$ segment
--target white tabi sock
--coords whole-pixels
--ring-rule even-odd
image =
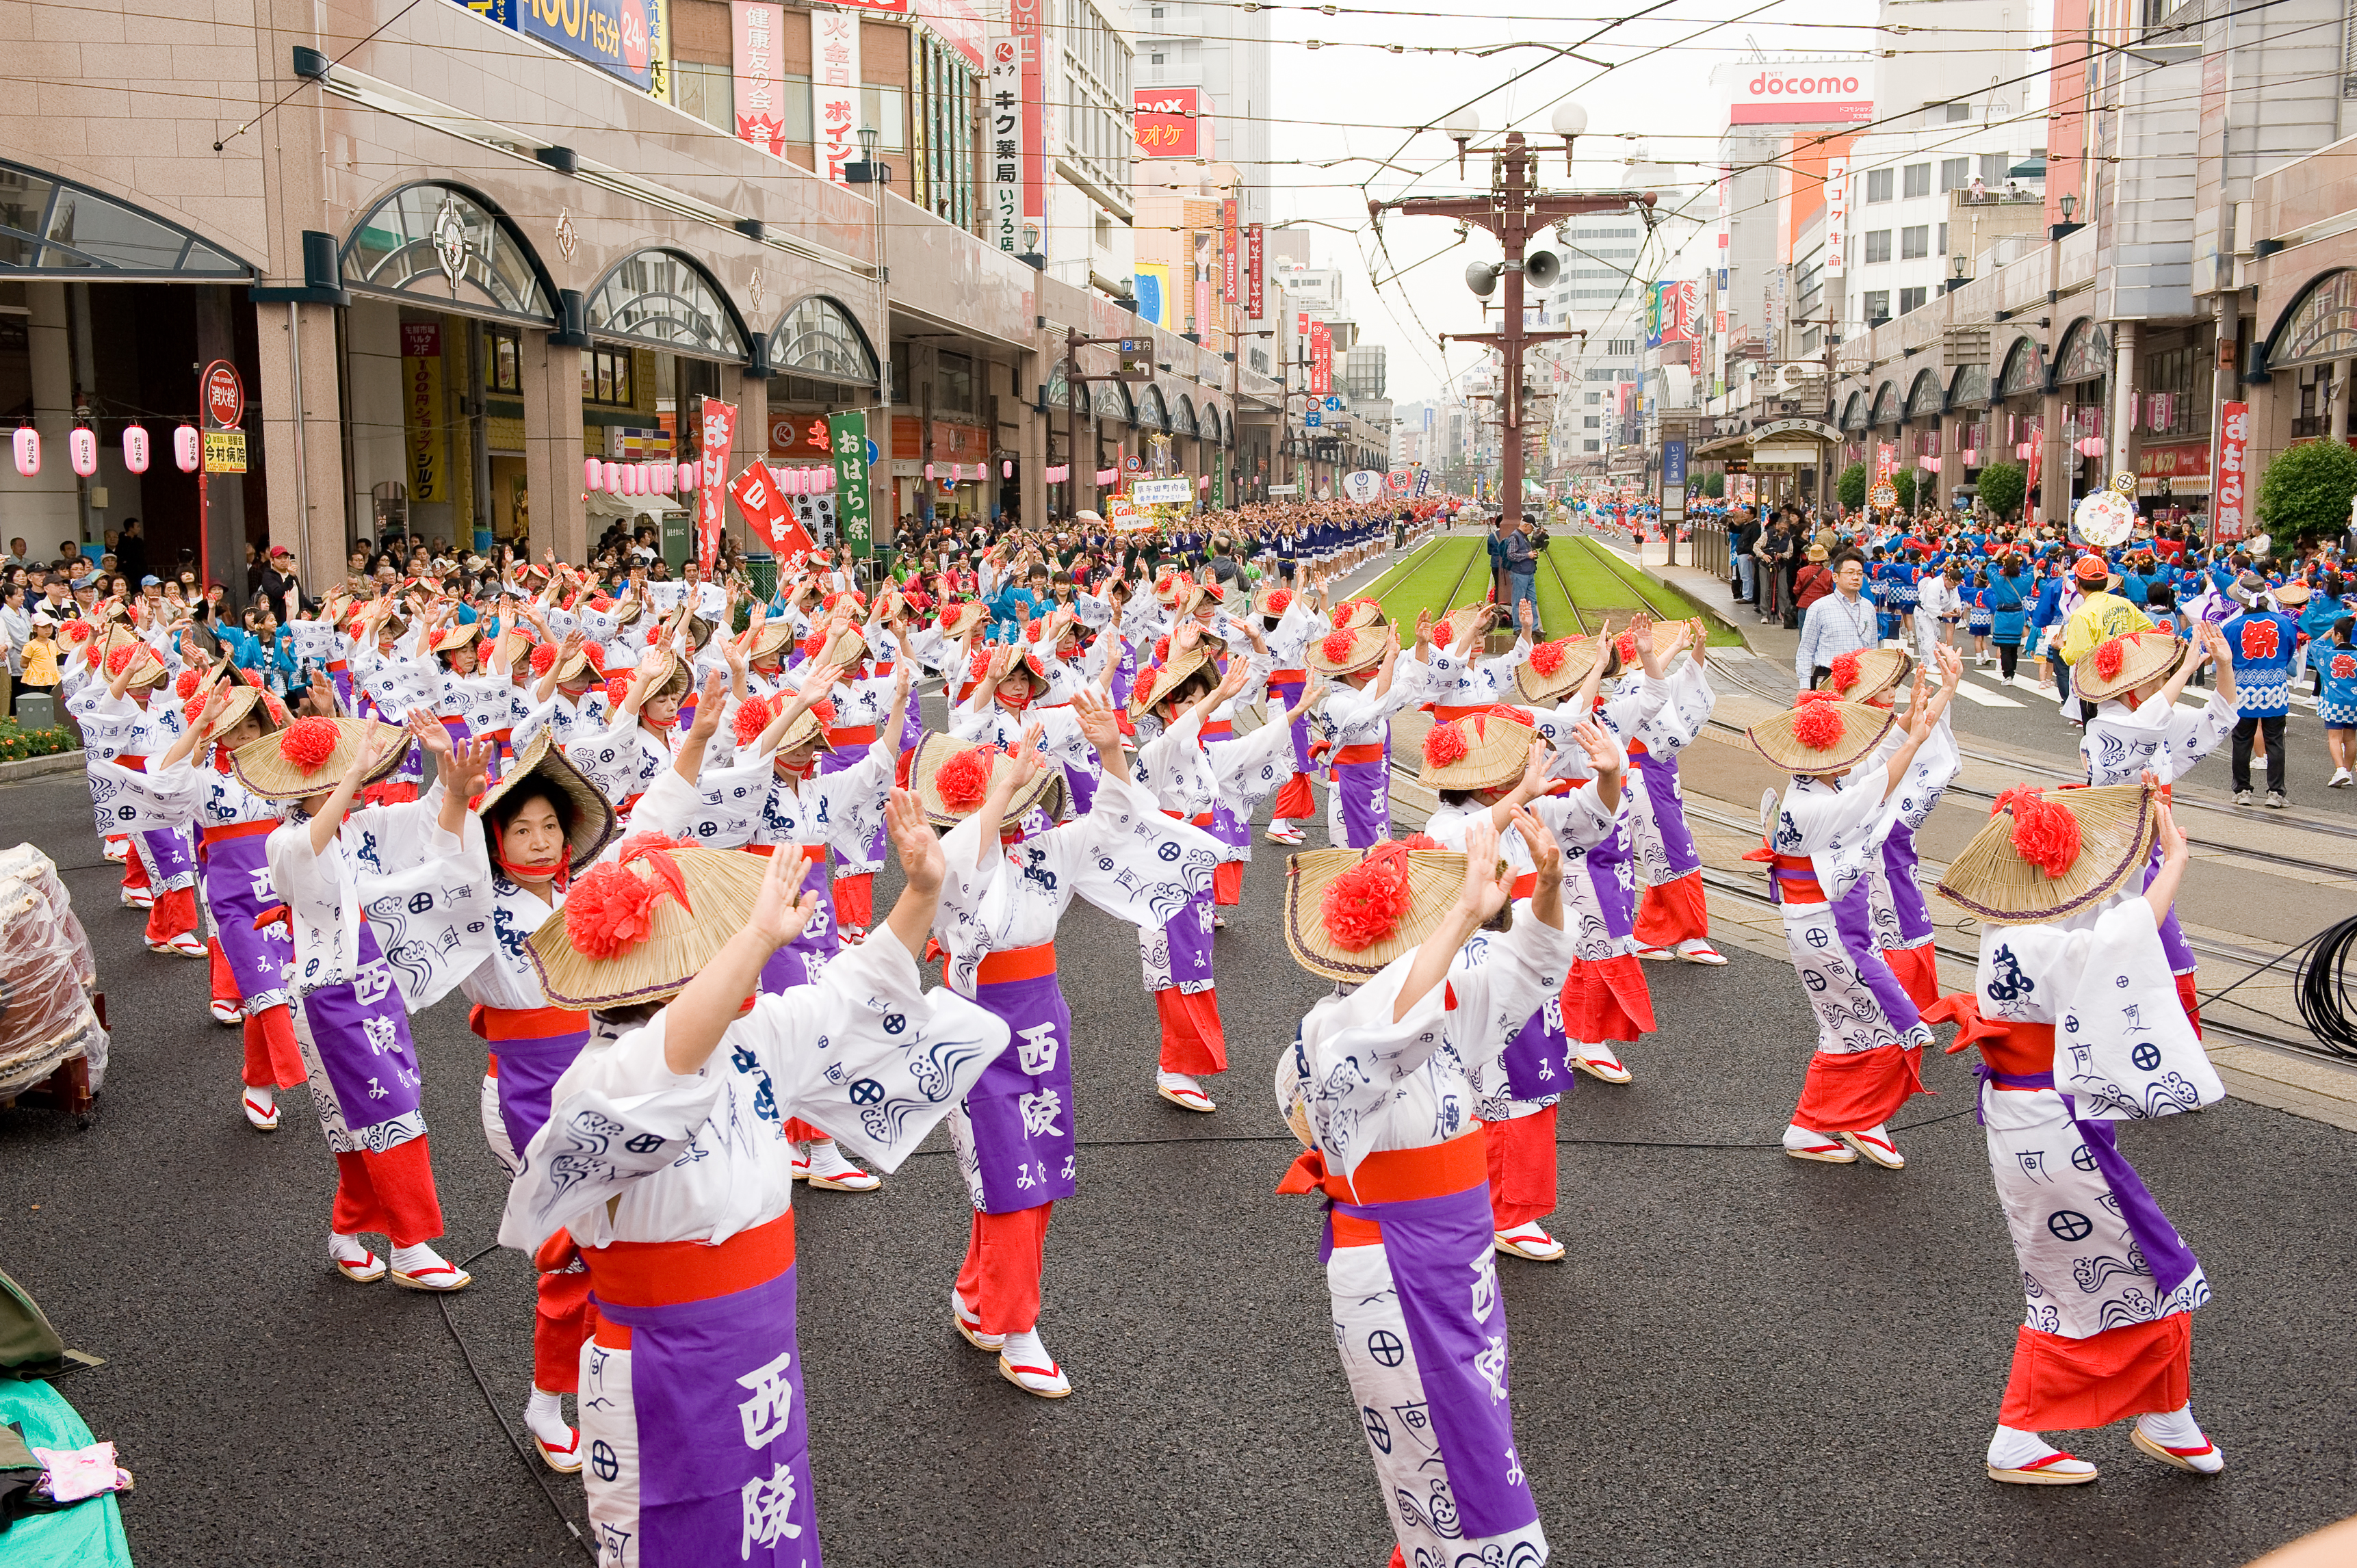
[[[559,1449],[568,1448],[573,1439],[572,1429],[564,1417],[561,1396],[535,1387],[531,1391],[524,1417],[528,1429],[544,1443]]]
[[[266,1086],[258,1087],[250,1085],[244,1087],[243,1091],[245,1098],[254,1103],[266,1115],[274,1109],[274,1096],[273,1088]]]
[[[1030,1328],[1006,1336],[1001,1353],[1009,1364],[1018,1367],[1029,1367],[1046,1370],[1055,1369],[1057,1365],[1039,1337],[1035,1325]]]
[[[2190,1403],[2177,1411],[2165,1413],[2147,1413],[2138,1418],[2138,1426],[2148,1437],[2167,1447],[2201,1447],[2207,1441],[2196,1421],[2191,1417]]]
[[[357,1264],[364,1263],[371,1256],[371,1251],[357,1234],[330,1233],[330,1253],[339,1261]]]
[[[421,1243],[406,1246],[396,1246],[393,1251],[392,1267],[401,1273],[414,1275],[425,1270],[446,1266],[447,1261],[430,1245]]]
[[[819,1176],[835,1177],[847,1174],[856,1176],[866,1173],[842,1155],[836,1144],[832,1139],[817,1140],[807,1145],[807,1156],[811,1174]]]
[[[1203,1092],[1196,1079],[1189,1075],[1164,1070],[1157,1072],[1157,1087],[1181,1091]]]
[[[2001,1469],[2020,1469],[2059,1451],[2039,1434],[2001,1425],[1996,1427],[1988,1451],[1986,1463],[1990,1467]]]

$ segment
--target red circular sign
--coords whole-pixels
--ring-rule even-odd
[[[244,395],[241,380],[233,366],[224,360],[215,360],[206,368],[200,381],[205,413],[216,429],[236,429],[242,423]]]

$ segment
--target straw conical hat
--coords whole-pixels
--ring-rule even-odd
[[[242,783],[254,794],[272,800],[298,800],[333,790],[371,734],[381,735],[391,742],[385,755],[365,781],[371,783],[389,776],[402,765],[412,743],[408,731],[400,725],[347,717],[331,718],[306,717],[236,749],[231,756],[231,767]],[[334,736],[332,747],[326,745],[330,727]],[[306,757],[316,758],[306,767]]]
[[[2071,666],[2073,693],[2090,703],[2111,698],[2151,681],[2171,675],[2189,652],[2189,645],[2169,628],[2157,628],[2105,639]]]
[[[533,779],[565,796],[573,804],[573,824],[567,833],[569,865],[576,874],[595,861],[618,829],[613,805],[571,763],[552,741],[552,730],[544,725],[512,760],[507,772],[478,796],[471,808],[484,817],[499,801]]]
[[[260,709],[264,736],[282,727],[287,722],[285,706],[263,688],[241,682],[226,687],[221,704],[206,717],[199,736],[199,744],[209,744],[237,727],[249,714]]]
[[[830,634],[822,631],[804,640],[805,650],[813,641],[820,644],[817,652],[806,656],[805,666],[812,668],[827,665],[849,668],[868,658],[868,648],[865,638],[856,628],[845,627]]]
[[[970,633],[985,620],[987,614],[985,607],[975,601],[963,601],[944,610],[941,618],[941,631],[945,638],[953,641]]]
[[[1157,602],[1165,606],[1174,606],[1191,594],[1194,580],[1187,574],[1179,573],[1158,577],[1154,585],[1154,594]]]
[[[748,662],[758,663],[778,658],[793,639],[793,624],[789,618],[781,618],[764,621],[760,627],[748,633],[747,652]]]
[[[654,847],[634,851],[626,840],[625,859],[594,867],[569,889],[565,905],[540,925],[525,947],[551,1004],[581,1010],[661,1000],[678,993],[743,928],[755,907],[769,862],[739,852],[679,846],[657,840]],[[613,940],[587,923],[610,913],[616,904],[647,900],[642,907],[648,929],[643,937],[595,957],[576,944],[587,940],[594,952],[603,951]]]
[[[1453,646],[1464,633],[1469,624],[1483,615],[1491,607],[1481,602],[1460,607],[1452,611],[1431,628],[1430,637],[1435,645],[1445,649]]]
[[[1129,703],[1128,713],[1133,723],[1151,713],[1156,706],[1193,675],[1210,664],[1211,658],[1210,651],[1200,645],[1192,649],[1175,652],[1164,663],[1139,681]]]
[[[2158,822],[2150,789],[2139,783],[2040,792],[2022,787],[2000,796],[1997,810],[1955,858],[1936,888],[1943,897],[1995,924],[2028,924],[2051,921],[2096,908],[2148,864]],[[2057,813],[2075,825],[2075,854],[2068,829],[2057,839]],[[2029,859],[2024,850],[2052,854],[2044,865]],[[2061,864],[2060,875],[2048,868]]]
[[[1424,768],[1423,746],[1428,735],[1438,724],[1437,717],[1429,706],[1405,709],[1394,715],[1390,722],[1391,765],[1394,770],[1405,769],[1408,773],[1420,775]]]
[[[819,709],[823,703],[804,708],[783,730],[771,754],[787,753],[813,745],[823,749],[834,749]],[[782,694],[769,699],[755,694],[738,706],[732,731],[739,748],[748,747],[761,730],[766,728],[790,699]],[[759,718],[759,727],[747,734],[757,714]]]
[[[1899,687],[1913,673],[1912,657],[1902,650],[1873,649],[1837,656],[1825,680],[1817,684],[1816,690],[1830,692],[1846,702],[1867,703]],[[1847,660],[1855,660],[1856,668],[1847,685],[1840,684]]]
[[[1298,596],[1298,591],[1277,582],[1270,582],[1261,585],[1254,595],[1252,607],[1254,613],[1273,617],[1284,615]]]
[[[1447,916],[1464,884],[1467,858],[1462,853],[1419,849],[1385,851],[1381,844],[1373,850],[1332,849],[1299,852],[1289,857],[1285,906],[1285,929],[1288,950],[1301,967],[1326,979],[1353,984],[1365,983],[1397,958],[1415,948]],[[1397,863],[1394,870],[1405,875],[1406,906],[1388,930],[1362,946],[1346,947],[1328,923],[1327,897],[1339,879],[1359,870],[1371,854]]]
[[[1501,714],[1474,714],[1434,726],[1423,739],[1418,751],[1424,764],[1418,775],[1423,783],[1437,790],[1477,790],[1503,788],[1519,780],[1527,766],[1535,729]],[[1436,756],[1451,756],[1446,763],[1437,762]]]
[[[108,635],[100,664],[101,670],[111,678],[115,672],[115,661],[118,654],[124,655],[131,673],[125,690],[161,685],[170,678],[170,671],[152,646],[126,627],[118,627]]]
[[[1537,645],[1515,669],[1516,687],[1526,701],[1547,704],[1579,687],[1604,653],[1603,639],[1591,635],[1560,639]],[[1555,666],[1551,671],[1544,667],[1551,663]]]
[[[1816,775],[1844,772],[1874,751],[1895,717],[1891,711],[1856,702],[1821,700],[1803,703],[1754,725],[1747,734],[1757,750],[1778,766],[1795,775]],[[1824,745],[1813,745],[1803,739],[1803,733],[1822,727],[1827,731]],[[1818,712],[1831,714],[1830,719],[1811,716]]]
[[[967,803],[953,804],[942,798],[938,777],[942,768],[978,748],[948,736],[928,733],[913,754],[910,788],[935,827],[952,827],[977,811],[991,783],[995,783],[999,769],[1012,766],[1006,753],[993,752],[990,772],[984,785],[985,794]],[[1039,770],[1010,800],[1002,824],[1009,828],[1034,806],[1048,801],[1050,816],[1060,816],[1064,781],[1061,768],[1051,764]]]
[[[1383,626],[1388,624],[1379,601],[1369,597],[1361,597],[1344,601],[1336,607],[1332,619],[1337,628],[1353,629]]]
[[[437,653],[450,652],[464,647],[474,641],[480,632],[480,623],[468,622],[445,628],[436,633],[432,639],[431,652]]]
[[[1326,637],[1308,645],[1305,660],[1308,668],[1327,676],[1350,675],[1376,667],[1394,646],[1388,628],[1379,623],[1354,627],[1339,627]]]

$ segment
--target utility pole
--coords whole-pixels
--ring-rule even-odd
[[[1529,330],[1523,323],[1523,267],[1527,244],[1534,232],[1574,216],[1656,205],[1656,193],[1609,192],[1541,193],[1534,179],[1538,153],[1519,131],[1507,133],[1501,146],[1492,151],[1492,186],[1489,195],[1451,198],[1411,198],[1369,203],[1371,215],[1379,220],[1387,208],[1413,216],[1444,217],[1481,227],[1496,235],[1504,250],[1501,330],[1488,333],[1443,335],[1441,339],[1480,342],[1501,349],[1504,377],[1500,397],[1501,421],[1502,503],[1519,510],[1523,502],[1523,456],[1522,439],[1523,349],[1534,344],[1587,336],[1582,329]],[[1564,136],[1567,166],[1572,133]],[[1466,138],[1459,138],[1460,167]]]

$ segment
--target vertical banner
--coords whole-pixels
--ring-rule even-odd
[[[1247,317],[1255,321],[1263,319],[1265,315],[1264,225],[1255,223],[1249,226],[1247,242]]]
[[[1022,188],[1021,216],[1042,226],[1044,252],[1045,166],[1043,152],[1046,116],[1042,79],[1042,9],[1045,0],[1009,0],[1008,27],[1018,42],[1020,60],[1018,153]]]
[[[840,537],[854,557],[865,559],[872,553],[872,519],[870,507],[868,446],[866,413],[862,411],[828,416],[837,480],[834,496]]]
[[[1330,327],[1325,321],[1316,321],[1309,324],[1309,391],[1313,396],[1327,397],[1332,394],[1333,344]]]
[[[854,13],[816,6],[811,11],[813,140],[816,170],[834,184],[847,184],[843,167],[858,155],[857,132],[860,112],[859,17]]]
[[[733,0],[731,16],[734,45],[733,84],[734,123],[737,137],[782,159],[789,133],[782,118],[783,93],[777,32],[783,8],[766,0]]]
[[[441,328],[438,323],[401,323],[402,360],[408,491],[411,502],[436,502],[450,499],[446,436],[444,430]]]
[[[700,469],[697,494],[697,558],[705,573],[712,572],[717,554],[725,516],[729,456],[737,413],[735,406],[707,397],[702,401],[700,422]]]
[[[2212,518],[2213,542],[2241,540],[2247,531],[2247,454],[2249,407],[2247,402],[2227,402],[2221,403],[2215,459]]]
[[[1213,510],[1224,510],[1228,506],[1228,468],[1226,454],[1214,450],[1211,455],[1212,467],[1211,475],[1211,505]]]
[[[1239,225],[1240,201],[1231,197],[1222,202],[1222,299],[1223,304],[1233,305],[1239,301],[1241,263]]]
[[[1878,443],[1873,471],[1873,483],[1878,485],[1891,479],[1898,467],[1898,449],[1894,443]]]
[[[1826,209],[1824,231],[1823,272],[1829,277],[1844,276],[1846,263],[1846,242],[1848,202],[1848,166],[1846,159],[1830,159],[1827,165],[1824,193]]]
[[[984,236],[1006,254],[1022,253],[1021,228],[1025,214],[1021,149],[1028,145],[1028,113],[1023,93],[1023,39],[1012,33],[988,37],[985,48],[989,69],[985,89],[985,165],[989,171]]]
[[[816,548],[814,542],[795,517],[786,499],[778,490],[775,477],[766,463],[757,462],[748,467],[730,485],[729,491],[749,528],[750,538],[767,541],[781,565]]]

